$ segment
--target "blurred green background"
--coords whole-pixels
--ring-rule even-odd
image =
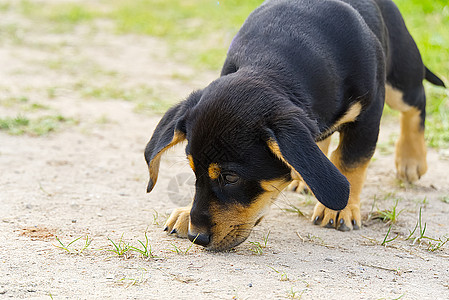
[[[227,49],[233,37],[250,12],[264,1],[260,0],[221,0],[115,0],[47,2],[42,6],[39,1],[23,0],[20,4],[20,13],[31,19],[50,24],[49,28],[57,33],[74,31],[78,25],[91,25],[94,31],[96,21],[104,19],[113,22],[115,35],[127,34],[148,35],[164,40],[169,46],[168,55],[178,62],[187,64],[199,71],[206,70],[214,70],[218,72],[224,60]],[[447,0],[396,0],[411,33],[415,39],[422,54],[425,64],[449,85],[449,4]],[[432,147],[449,147],[449,104],[447,91],[427,84],[428,98],[427,140]],[[0,3],[0,11],[9,9],[10,3]],[[387,109],[388,114],[397,114]]]

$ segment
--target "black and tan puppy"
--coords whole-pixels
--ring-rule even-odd
[[[361,226],[360,211],[360,195],[367,167],[376,145],[384,102],[401,112],[401,132],[396,147],[396,166],[399,177],[409,181],[417,181],[426,171],[426,148],[424,139],[425,93],[422,83],[423,79],[442,86],[443,82],[424,66],[419,52],[395,4],[389,0],[279,0],[266,2],[250,15],[232,42],[220,77],[202,90],[192,93],[187,99],[170,109],[161,120],[145,150],[145,156],[150,172],[149,193],[157,181],[161,156],[168,148],[187,140],[186,153],[196,177],[196,192],[191,206],[175,210],[167,221],[165,230],[190,239],[212,250],[224,250],[234,247],[245,240],[278,194],[293,180],[304,181],[319,201],[315,208],[312,219],[314,223],[343,230],[357,229]],[[339,146],[328,159],[326,155],[329,138],[336,131],[340,132]]]

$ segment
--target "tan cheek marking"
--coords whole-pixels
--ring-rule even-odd
[[[269,180],[263,181],[261,182],[261,186],[265,191],[270,192],[279,192],[283,190],[288,184],[289,183],[287,180],[281,179],[275,179],[273,180]]]
[[[208,169],[209,177],[214,180],[218,178],[220,174],[221,169],[220,168],[218,164],[214,163],[211,163],[213,164],[210,164]]]
[[[217,241],[223,240],[224,236],[228,239],[233,238],[227,236],[237,225],[240,231],[251,230],[259,219],[263,216],[265,209],[269,207],[273,201],[284,188],[289,184],[285,179],[274,179],[276,180],[262,181],[261,185],[265,192],[258,197],[248,206],[244,206],[238,203],[231,204],[226,206],[221,206],[213,203],[210,210],[212,218],[212,221],[215,225],[212,230],[213,230],[212,234]],[[240,233],[236,233],[237,236]]]
[[[192,170],[195,172],[195,167],[192,155],[188,155],[189,164]]]

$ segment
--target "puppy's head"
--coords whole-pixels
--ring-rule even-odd
[[[254,79],[228,75],[219,79],[202,91],[191,94],[189,98],[168,111],[161,120],[145,150],[145,156],[149,167],[150,177],[148,192],[150,192],[156,183],[161,155],[170,147],[187,139],[186,153],[196,177],[196,189],[190,214],[189,238],[211,250],[226,250],[238,245],[248,237],[253,227],[259,223],[267,209],[282,189],[286,187],[294,176],[302,177],[319,200],[328,207],[334,209],[343,209],[346,205],[349,193],[349,184],[346,179],[324,155],[315,144],[313,137],[315,129],[313,124],[301,109],[291,104],[287,97],[266,87],[266,83],[261,83]],[[199,240],[194,239],[199,236],[203,237]]]

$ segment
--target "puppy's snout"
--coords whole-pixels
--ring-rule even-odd
[[[209,245],[210,241],[210,234],[204,233],[190,233],[189,231],[188,236],[189,240],[196,244],[200,245],[205,247]]]
[[[191,216],[188,236],[189,240],[196,244],[200,245],[205,247],[209,245],[211,241],[211,235],[209,232],[211,221],[211,217],[207,209],[202,209],[194,204],[191,211],[190,218]]]

